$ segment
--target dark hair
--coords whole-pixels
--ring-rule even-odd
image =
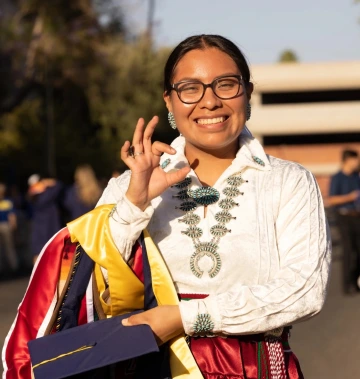
[[[342,152],[342,160],[344,163],[347,159],[352,158],[358,158],[359,155],[358,152],[354,150],[347,149]]]
[[[234,61],[239,69],[243,79],[247,85],[250,81],[250,70],[245,57],[238,47],[232,42],[226,38],[219,35],[209,35],[203,34],[189,37],[178,44],[171,53],[165,65],[164,72],[164,90],[168,95],[171,91],[171,81],[173,77],[174,71],[178,63],[183,57],[187,53],[193,50],[203,50],[207,48],[216,48],[230,56]]]

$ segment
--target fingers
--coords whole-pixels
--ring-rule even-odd
[[[132,145],[134,146],[138,144],[142,144],[143,140],[143,133],[145,122],[143,118],[139,118],[139,119],[135,127],[135,130],[133,136]]]
[[[144,313],[139,313],[141,314],[130,316],[129,318],[125,319],[122,320],[122,325],[125,326],[133,326],[138,325],[147,324],[146,319],[144,316]]]
[[[122,321],[122,325],[126,327],[139,325],[143,325],[145,324],[150,326],[151,327],[150,323],[146,320],[146,317],[142,317],[146,312],[142,313],[138,314],[140,315],[134,315],[126,319],[123,319]],[[162,345],[164,342],[153,332],[158,345]]]
[[[142,153],[152,153],[153,155],[160,156],[164,153],[167,153],[172,155],[176,153],[175,149],[173,149],[170,145],[157,141],[153,145],[151,139],[153,135],[154,131],[159,120],[158,116],[154,116],[149,122],[145,129],[145,122],[143,118],[139,119],[136,125],[131,145],[130,142],[126,141],[121,149],[121,158],[124,162],[130,156],[133,158],[140,155]]]
[[[133,150],[134,148],[134,153],[138,152],[142,152],[144,151],[143,144],[143,134],[144,130],[145,122],[143,118],[140,118],[137,123],[135,129],[132,142]]]
[[[151,150],[153,154],[159,156],[163,154],[161,153],[167,153],[172,155],[176,153],[176,150],[171,147],[171,146],[167,144],[162,142],[157,141],[153,143],[151,147]]]
[[[175,171],[170,171],[166,174],[167,178],[167,182],[169,187],[183,180],[184,180],[187,175],[191,170],[192,169],[188,166],[187,166]]]
[[[152,146],[151,139],[154,132],[156,126],[159,120],[158,116],[154,116],[149,122],[145,129],[145,122],[143,118],[140,118],[137,123],[135,129],[132,142],[133,153],[152,152]]]
[[[130,143],[129,141],[125,141],[125,142],[121,149],[120,154],[121,159],[126,163],[130,157],[131,158],[132,158],[129,153],[130,151]]]
[[[158,116],[154,116],[149,122],[146,127],[143,136],[143,140],[144,148],[146,152],[150,152],[152,147],[152,144],[151,139],[153,135],[155,129],[159,121],[159,120]]]

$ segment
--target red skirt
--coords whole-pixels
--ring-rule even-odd
[[[290,328],[286,327],[280,337],[270,336],[266,336],[262,334],[238,336],[218,337],[188,337],[190,349],[205,379],[304,379],[298,360],[295,355],[291,350],[288,342]],[[179,297],[189,299],[190,295],[182,295]]]

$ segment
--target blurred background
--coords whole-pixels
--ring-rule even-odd
[[[0,337],[2,342],[15,315],[16,308],[25,291],[34,258],[48,238],[68,221],[86,212],[93,207],[110,177],[119,175],[125,169],[119,158],[119,151],[124,140],[130,138],[137,119],[143,116],[147,121],[155,114],[159,115],[160,121],[155,138],[169,143],[177,134],[168,126],[167,113],[162,98],[162,69],[171,48],[189,35],[205,33],[222,34],[238,44],[250,62],[255,90],[252,100],[252,116],[248,125],[253,134],[263,143],[267,153],[281,158],[299,162],[314,173],[320,185],[330,222],[334,246],[333,271],[328,298],[323,312],[312,320],[294,326],[292,345],[302,364],[306,378],[360,378],[360,368],[357,362],[360,355],[360,310],[358,288],[351,291],[344,287],[344,256],[350,252],[343,240],[329,195],[331,177],[341,169],[341,154],[344,149],[360,152],[360,2],[355,0],[252,1],[228,0],[217,2],[211,0],[183,1],[156,0],[0,0],[0,222],[8,223],[8,229],[0,235]]]

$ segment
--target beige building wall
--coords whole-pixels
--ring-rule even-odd
[[[252,67],[252,79],[255,87],[251,101],[252,107],[252,116],[248,124],[249,128],[256,137],[262,140],[264,136],[325,134],[338,133],[351,133],[360,133],[360,101],[349,101],[285,104],[262,104],[262,93],[346,90],[360,90],[360,61],[352,62],[300,63],[285,63],[269,65],[258,65]],[[338,170],[342,150],[347,147],[354,148],[360,152],[360,143],[350,142],[345,144],[292,145],[264,146],[269,154],[301,163],[317,176],[323,195],[327,196],[329,177]]]

